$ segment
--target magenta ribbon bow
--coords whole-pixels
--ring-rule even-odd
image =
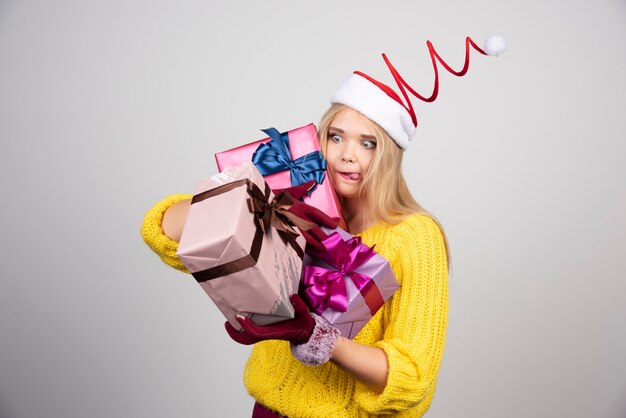
[[[320,314],[328,308],[342,312],[346,312],[348,303],[347,292],[345,280],[346,275],[351,279],[359,291],[363,290],[372,278],[363,274],[353,271],[375,255],[374,250],[361,242],[361,237],[354,237],[346,241],[335,231],[321,242],[326,251],[312,251],[311,255],[330,265],[334,270],[316,266],[305,266],[303,270],[304,277],[303,282],[306,287],[305,294],[309,301],[314,312]]]

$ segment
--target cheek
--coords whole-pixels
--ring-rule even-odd
[[[339,154],[337,150],[337,147],[332,144],[328,143],[326,147],[325,157],[328,163],[328,165],[332,165],[335,161],[336,163]]]
[[[373,161],[374,152],[369,152],[361,158],[361,169],[362,169],[364,173],[368,171]]]

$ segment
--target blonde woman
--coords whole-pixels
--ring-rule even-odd
[[[352,235],[360,235],[367,246],[376,245],[376,251],[389,260],[401,286],[352,341],[329,331],[334,341],[328,355],[329,361],[319,365],[305,365],[293,356],[289,342],[278,339],[258,340],[246,366],[245,383],[248,390],[258,403],[254,416],[323,417],[351,417],[394,413],[400,416],[420,416],[427,410],[433,395],[444,346],[447,310],[447,260],[444,236],[436,222],[417,204],[408,191],[401,172],[402,149],[379,126],[352,108],[335,103],[322,119],[319,126],[321,145],[327,160],[328,174],[341,200],[348,227]],[[157,204],[146,217],[144,230],[155,223],[164,211],[162,227],[166,235],[144,234],[149,245],[174,266],[185,269],[175,257],[176,245],[185,217],[188,199],[167,208],[178,199],[187,199],[187,195],[175,195]],[[296,317],[308,338],[316,325]],[[284,339],[288,340],[295,332],[286,332]]]
[[[405,101],[393,89],[360,72],[354,72],[331,98],[331,106],[319,122],[319,139],[327,164],[328,175],[340,199],[350,233],[361,237],[364,244],[372,247],[389,261],[400,284],[399,289],[352,340],[343,337],[332,325],[308,310],[296,294],[291,299],[296,311],[296,318],[267,326],[258,326],[246,319],[239,319],[244,331],[240,333],[227,323],[227,331],[234,340],[244,344],[255,344],[243,374],[247,390],[256,401],[252,417],[362,417],[386,414],[402,417],[421,417],[429,407],[434,393],[444,348],[448,301],[448,254],[445,236],[439,223],[415,201],[408,189],[401,170],[403,154],[416,131],[417,119],[404,88],[411,90],[387,61]],[[146,241],[169,265],[185,270],[175,256],[176,246],[188,206],[188,195],[174,195],[157,204],[146,216],[142,231]],[[483,52],[467,37],[465,70],[454,74],[463,75],[467,69],[470,45]],[[435,100],[437,88],[428,100]],[[435,54],[430,43],[431,57]]]

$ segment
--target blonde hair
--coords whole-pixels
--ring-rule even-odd
[[[370,125],[377,140],[376,151],[369,169],[362,181],[359,194],[365,198],[369,212],[370,221],[377,222],[381,221],[390,225],[397,224],[410,215],[419,214],[430,217],[438,226],[443,236],[449,267],[450,259],[447,237],[439,221],[416,201],[411,194],[402,173],[402,163],[403,151],[380,126],[368,118],[364,117]],[[337,115],[349,107],[335,103],[323,115],[319,124],[318,132],[322,153],[326,154],[329,127]]]

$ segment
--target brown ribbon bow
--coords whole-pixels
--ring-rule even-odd
[[[301,259],[304,254],[302,248],[297,244],[296,239],[300,234],[291,226],[294,225],[304,229],[310,229],[315,225],[299,218],[289,212],[289,208],[294,204],[294,201],[288,193],[282,192],[275,196],[271,203],[269,200],[270,190],[266,183],[265,193],[263,193],[257,185],[251,181],[247,182],[247,191],[250,196],[247,201],[248,209],[255,214],[255,218],[262,231],[266,234],[273,227],[278,233],[285,243],[289,243]]]
[[[305,254],[297,242],[298,232],[293,229],[292,224],[304,229],[309,229],[315,225],[299,218],[287,211],[295,202],[288,193],[280,192],[270,203],[269,198],[271,190],[266,183],[264,192],[253,182],[249,179],[243,179],[225,184],[193,196],[191,204],[195,204],[204,200],[227,192],[241,186],[246,185],[247,192],[250,196],[247,201],[249,210],[255,214],[256,226],[257,230],[251,244],[249,254],[233,261],[204,270],[192,273],[197,282],[201,282],[228,275],[251,267],[255,265],[260,254],[264,234],[270,231],[271,226],[275,228],[283,240],[291,246],[301,259]]]

